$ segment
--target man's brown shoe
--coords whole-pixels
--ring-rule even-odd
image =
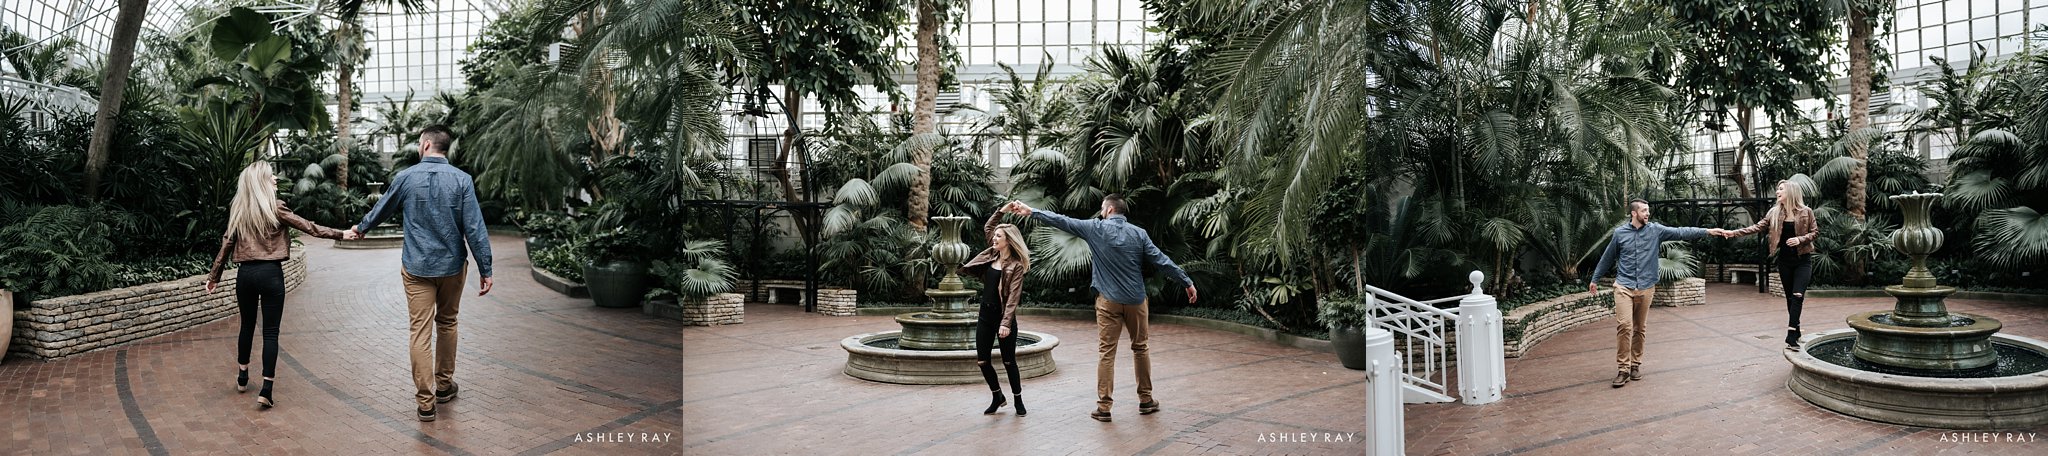
[[[1628,371],[1628,376],[1630,381],[1639,381],[1643,378],[1640,373],[1639,366],[1631,366]]]
[[[1623,371],[1618,373],[1610,385],[1614,388],[1619,388],[1625,386],[1630,380],[1629,372]]]
[[[1139,405],[1141,415],[1149,415],[1159,411],[1159,404],[1155,401],[1153,402],[1146,402]]]
[[[1110,413],[1105,411],[1098,411],[1096,412],[1092,412],[1090,416],[1094,419],[1101,422],[1110,422],[1112,421]]]

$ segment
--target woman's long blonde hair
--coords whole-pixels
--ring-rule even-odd
[[[1000,233],[1007,239],[1011,261],[1028,268],[1031,261],[1031,251],[1019,229],[1015,225],[1005,223],[997,226],[995,232]]]
[[[275,178],[270,164],[265,161],[258,161],[246,167],[239,175],[236,193],[231,202],[229,217],[229,231],[244,240],[251,240],[261,238],[280,225],[274,209],[277,204]]]
[[[1803,200],[1803,188],[1796,182],[1789,180],[1781,180],[1776,187],[1780,195],[1780,200],[1777,205],[1783,217],[1789,217],[1793,215],[1792,209],[1804,207]]]

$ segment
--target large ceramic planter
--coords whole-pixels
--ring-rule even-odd
[[[1349,327],[1332,327],[1329,332],[1331,345],[1343,366],[1350,369],[1359,370],[1367,370],[1369,366],[1365,331],[1361,328]]]
[[[616,260],[608,262],[587,264],[585,268],[585,284],[595,304],[600,307],[613,308],[627,308],[640,307],[645,295],[650,290],[650,282],[647,265],[638,262]]]
[[[4,362],[11,344],[14,322],[14,306],[11,292],[6,290],[0,290],[0,362]]]

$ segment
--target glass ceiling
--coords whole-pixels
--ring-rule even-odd
[[[365,103],[381,103],[385,98],[402,99],[410,89],[424,99],[442,91],[461,91],[464,84],[456,62],[468,55],[467,47],[488,23],[516,0],[428,0],[426,10],[416,14],[393,14],[385,7],[373,7],[367,12],[365,21],[371,55],[359,80]],[[0,25],[38,41],[63,37],[80,42],[86,50],[107,50],[118,2],[106,0],[0,0]],[[186,22],[185,14],[194,5],[216,5],[224,3],[270,5],[288,15],[330,5],[334,0],[243,1],[215,0],[152,0],[145,20],[145,32],[177,34]],[[80,58],[98,59],[99,54]]]

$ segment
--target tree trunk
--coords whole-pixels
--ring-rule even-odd
[[[339,188],[345,191],[349,186],[349,171],[350,145],[353,108],[352,103],[352,78],[355,68],[353,58],[344,51],[344,56],[337,66],[337,91],[336,142],[337,152],[341,158],[337,171],[336,183]],[[351,40],[354,30],[353,25],[347,21],[341,21],[340,30],[336,35],[345,47]]]
[[[804,95],[801,90],[790,86],[785,86],[785,96],[782,100],[788,126],[784,133],[784,143],[778,154],[771,173],[777,180],[784,193],[785,201],[797,202],[806,200],[799,195],[792,184],[789,163],[790,154],[801,145],[801,104]]]
[[[939,51],[936,36],[941,24],[938,0],[917,0],[917,22],[916,37],[918,57],[916,65],[916,89],[912,128],[913,137],[936,133],[936,99],[939,81]],[[921,171],[913,181],[908,202],[908,221],[913,231],[923,235],[927,230],[930,207],[931,163],[936,144],[927,143],[928,147],[917,147],[912,150],[912,162]]]
[[[1852,5],[1848,10],[1849,28],[1847,43],[1850,64],[1849,87],[1850,91],[1849,120],[1848,130],[1852,134],[1870,126],[1869,111],[1872,80],[1871,56],[1868,44],[1872,34],[1872,25],[1863,9]],[[1845,205],[1850,215],[1858,223],[1863,223],[1866,216],[1868,141],[1856,141],[1848,145],[1849,156],[1857,161],[1851,170],[1845,196]],[[1860,257],[1854,257],[1849,262],[1850,283],[1863,284],[1866,262]]]
[[[1849,33],[1847,43],[1849,58],[1849,82],[1850,98],[1848,118],[1848,129],[1852,133],[1870,127],[1869,111],[1871,92],[1872,73],[1871,57],[1868,44],[1873,30],[1864,10],[1853,6],[1849,10]],[[1845,205],[1850,215],[1859,222],[1865,220],[1867,192],[1867,170],[1868,142],[1858,141],[1848,145],[1849,156],[1859,161],[1851,170],[1845,197]]]
[[[90,139],[87,154],[86,196],[88,200],[97,200],[102,174],[109,160],[109,151],[124,93],[135,54],[137,37],[148,7],[148,0],[121,0],[105,66],[105,72],[93,129]]]
[[[1745,159],[1751,149],[1751,134],[1753,127],[1752,108],[1741,105],[1738,109],[1737,118],[1741,134],[1741,139],[1736,152],[1732,172],[1732,179],[1737,183],[1739,198],[1748,199],[1753,197],[1743,170]]]

